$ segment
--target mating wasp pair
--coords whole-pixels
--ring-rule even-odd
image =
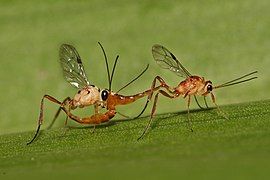
[[[122,90],[139,78],[148,69],[148,65],[140,74],[115,93],[111,89],[113,77],[119,57],[118,55],[115,59],[111,75],[109,69],[108,60],[104,49],[100,43],[99,44],[103,52],[106,65],[109,87],[106,89],[101,89],[93,84],[91,84],[86,75],[81,57],[73,45],[66,44],[60,45],[59,56],[61,65],[65,79],[73,86],[78,89],[78,91],[73,98],[68,97],[61,101],[47,94],[43,96],[40,106],[40,112],[38,120],[38,126],[35,134],[31,140],[26,144],[31,144],[36,138],[43,122],[44,98],[59,105],[60,106],[50,126],[51,127],[62,110],[67,114],[66,123],[69,118],[81,124],[89,124],[96,125],[110,121],[117,113],[116,106],[130,104],[143,97],[147,97],[146,103],[141,113],[136,117],[139,117],[145,110],[149,102],[151,101],[154,94],[155,93],[153,105],[151,112],[149,121],[142,134],[138,139],[141,139],[149,129],[155,113],[159,95],[162,95],[171,99],[180,97],[187,98],[188,121],[191,131],[192,131],[191,123],[189,113],[191,98],[193,95],[197,103],[202,109],[197,100],[197,96],[203,96],[204,98],[206,107],[208,107],[205,98],[206,96],[210,95],[213,103],[217,108],[223,117],[227,118],[216,103],[215,97],[213,91],[216,89],[234,85],[252,80],[258,77],[254,76],[250,76],[257,73],[257,70],[232,80],[216,86],[214,86],[210,80],[207,80],[200,76],[192,75],[180,62],[173,53],[161,45],[153,45],[152,50],[153,58],[160,67],[167,69],[173,72],[184,79],[175,87],[169,86],[162,77],[158,76],[155,77],[150,88],[135,95],[125,96],[117,93]],[[71,111],[77,108],[82,108],[94,105],[94,114],[87,117],[81,117],[74,115]],[[104,114],[99,111],[103,108],[107,109]]]

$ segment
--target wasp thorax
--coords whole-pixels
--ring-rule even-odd
[[[92,105],[98,101],[99,101],[100,97],[99,96],[100,93],[98,88],[93,86],[89,86],[87,87],[82,89],[78,91],[78,92],[75,96],[73,100],[74,106],[78,106],[82,107]]]

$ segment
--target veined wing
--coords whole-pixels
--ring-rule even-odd
[[[177,59],[169,50],[162,46],[157,44],[154,44],[152,48],[152,53],[155,60],[159,66],[165,69],[169,69],[171,71],[175,73],[179,76],[186,78],[192,75],[183,67],[183,66]]]
[[[64,76],[69,83],[73,86],[80,89],[86,86],[90,85],[90,84],[86,76],[82,62],[80,57],[76,49],[71,45],[66,44],[62,44],[60,47],[59,54],[61,66],[62,67]]]

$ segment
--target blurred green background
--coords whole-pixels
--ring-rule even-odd
[[[221,89],[216,92],[217,103],[221,105],[240,102],[253,101],[269,98],[270,76],[269,70],[270,60],[270,31],[269,14],[270,2],[266,0],[257,1],[253,0],[241,1],[206,1],[199,3],[201,1],[121,1],[48,1],[0,1],[0,73],[1,81],[0,90],[1,94],[0,99],[1,104],[0,115],[0,134],[34,130],[39,112],[39,105],[41,97],[46,93],[51,95],[61,100],[68,96],[73,97],[77,90],[70,86],[63,78],[58,59],[58,48],[63,43],[69,43],[75,46],[82,57],[86,72],[91,82],[101,88],[108,87],[106,71],[102,53],[97,43],[101,42],[105,48],[111,64],[118,53],[120,58],[112,88],[117,90],[134,77],[149,63],[150,67],[143,77],[121,92],[126,95],[137,93],[149,88],[154,77],[159,74],[172,86],[176,86],[182,79],[170,72],[159,68],[152,59],[151,46],[156,43],[162,44],[174,53],[191,73],[203,76],[214,83],[218,84],[254,70],[259,70],[259,79],[251,82],[233,87]],[[160,98],[157,113],[181,111],[186,109],[186,105],[183,99],[170,100],[165,98]],[[144,99],[131,105],[119,108],[120,112],[135,117],[144,103]],[[55,113],[57,106],[46,102],[45,109],[45,124],[47,125]],[[92,108],[86,108],[81,114],[85,115],[93,112]],[[58,126],[63,126],[64,116],[59,119]],[[151,108],[147,108],[145,115],[149,114]],[[192,108],[197,108],[194,102]],[[123,118],[119,116],[115,119]]]

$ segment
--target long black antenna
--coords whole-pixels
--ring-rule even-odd
[[[252,80],[257,78],[259,77],[254,77],[244,80],[232,83],[223,85],[217,86],[214,88],[218,88],[230,86],[238,84]]]
[[[118,93],[125,88],[131,84],[139,78],[146,72],[149,67],[149,64],[147,64],[146,68],[136,77],[133,79],[128,83],[117,91],[116,93]]]
[[[108,61],[108,60],[104,49],[100,42],[97,43],[100,45],[100,46],[103,52],[105,60],[107,72],[108,79],[109,87],[111,87],[111,82],[110,79],[111,81],[109,68]]]
[[[258,78],[259,77],[254,76],[256,77],[252,77],[247,79],[241,80],[242,79],[249,76],[254,74],[258,72],[259,71],[254,71],[252,72],[247,74],[235,79],[224,83],[213,88],[216,88],[225,87],[229,86],[245,82]],[[240,80],[242,81],[237,81]]]
[[[112,72],[110,79],[109,91],[111,91],[112,82],[115,70],[117,62],[119,58],[119,55],[117,55],[116,59],[115,59],[113,67]]]
[[[259,71],[253,71],[253,72],[246,74],[240,77],[235,79],[222,84],[222,86],[228,84],[229,84],[236,81],[244,78],[253,74],[257,73]]]

